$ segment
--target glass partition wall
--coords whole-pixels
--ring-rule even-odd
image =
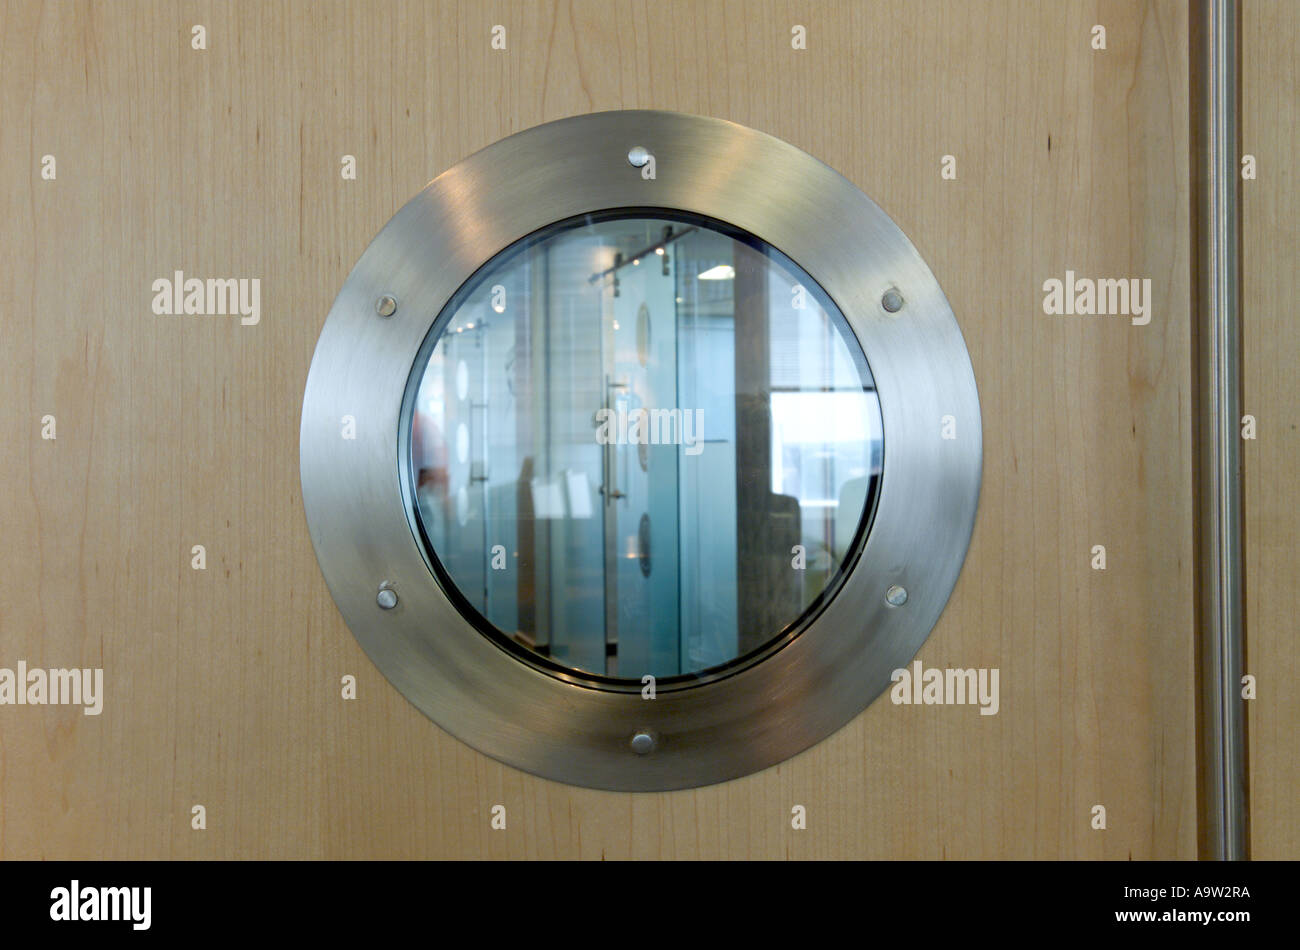
[[[415,523],[442,587],[477,617],[484,632],[537,662],[580,674],[632,681],[713,674],[786,637],[835,587],[866,528],[879,488],[884,436],[875,389],[861,349],[834,304],[796,264],[758,239],[716,222],[655,212],[618,212],[564,222],[516,243],[484,266],[444,309],[424,346],[408,396],[409,447]]]

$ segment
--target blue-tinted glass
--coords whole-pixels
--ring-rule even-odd
[[[435,569],[485,630],[550,664],[589,674],[632,680],[698,674],[724,667],[787,634],[836,584],[877,494],[883,447],[881,417],[872,379],[858,344],[834,305],[796,264],[752,237],[701,219],[607,215],[566,222],[517,243],[481,269],[438,319],[414,376],[410,444],[416,515]]]

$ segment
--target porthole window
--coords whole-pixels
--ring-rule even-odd
[[[632,111],[579,116],[530,129],[488,147],[435,179],[382,229],[345,281],[320,335],[303,399],[301,458],[304,509],[322,572],[348,628],[392,685],[442,728],[490,756],[551,779],[599,788],[650,791],[721,782],[777,763],[830,735],[885,691],[934,628],[960,572],[973,527],[980,485],[981,421],[973,373],[951,306],[918,252],[884,212],[846,179],[791,145],[729,122],[671,113]]]
[[[406,416],[414,524],[437,579],[485,634],[542,666],[635,685],[653,675],[662,687],[726,673],[778,647],[838,587],[878,491],[884,435],[874,385],[863,352],[839,309],[795,262],[755,237],[702,217],[624,210],[563,221],[516,243],[486,263],[444,308],[415,364]]]

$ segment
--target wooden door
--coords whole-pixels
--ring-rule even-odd
[[[8,279],[0,283],[3,567],[0,571],[0,666],[103,667],[103,714],[68,706],[0,707],[0,857],[1189,858],[1197,853],[1190,380],[1187,9],[1183,3],[777,2],[261,3],[130,3],[15,2],[0,12],[0,244]],[[548,783],[488,759],[442,732],[395,691],[364,656],[337,613],[314,560],[298,492],[298,430],[304,381],[317,336],[335,294],[370,238],[429,178],[507,134],[569,114],[648,107],[722,117],[779,136],[842,171],[899,222],[934,271],[959,317],[980,389],[985,445],[983,494],[970,554],[952,600],[919,657],[927,666],[999,668],[1001,708],[893,706],[884,696],[842,731],[783,765],[724,785],[667,794],[613,794]],[[1095,278],[1150,278],[1151,321],[1044,314],[1042,283],[1069,270]],[[259,318],[155,314],[153,282],[174,275],[259,279]],[[1296,804],[1279,799],[1296,757],[1256,781],[1296,853]],[[1295,7],[1271,6],[1265,17],[1296,33]],[[1285,429],[1285,382],[1268,390]],[[1263,719],[1255,748],[1285,736]],[[1254,42],[1278,44],[1276,30],[1257,22]],[[488,825],[495,804],[508,809],[504,832]],[[792,806],[807,808],[807,830],[791,829]],[[1094,830],[1094,805],[1106,807],[1106,830]],[[345,676],[356,677],[356,700],[342,698]],[[204,806],[206,829],[192,829],[194,805]]]

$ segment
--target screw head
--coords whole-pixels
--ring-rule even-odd
[[[896,288],[891,288],[883,294],[881,302],[883,309],[890,313],[896,313],[903,307],[904,300],[900,292]]]
[[[631,737],[630,745],[633,752],[639,755],[645,755],[655,750],[656,742],[654,736],[647,731],[639,731]]]
[[[890,606],[899,607],[905,604],[908,598],[908,593],[905,588],[900,585],[894,584],[887,589],[885,597],[886,601]]]
[[[377,299],[375,307],[377,313],[382,317],[388,317],[395,313],[397,306],[395,298],[390,295],[383,295]]]
[[[398,600],[397,594],[391,587],[381,586],[377,594],[377,602],[380,607],[385,610],[390,610],[397,606]]]
[[[629,150],[627,157],[629,164],[637,168],[643,167],[648,163],[650,155],[646,148],[638,145]]]

